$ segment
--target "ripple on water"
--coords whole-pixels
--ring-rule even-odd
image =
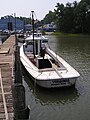
[[[69,37],[64,39],[64,36],[59,38],[53,37],[54,36],[49,36],[50,39],[49,42],[50,47],[61,56],[80,73],[81,76],[80,77],[76,82],[76,84],[74,88],[62,89],[52,89],[54,90],[46,89],[42,89],[39,87],[38,86],[34,87],[34,86],[32,83],[30,78],[28,77],[27,72],[24,76],[24,80],[30,82],[24,83],[26,89],[26,93],[27,103],[28,104],[31,106],[31,120],[73,120],[89,120],[90,115],[90,41],[90,37],[76,37],[73,38],[73,37],[69,39]]]

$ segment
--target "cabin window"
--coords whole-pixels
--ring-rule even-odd
[[[24,50],[26,52],[33,52],[33,45],[25,45]]]
[[[41,69],[48,68],[52,68],[52,65],[48,59],[38,59],[38,68]]]

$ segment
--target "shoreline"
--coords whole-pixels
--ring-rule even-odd
[[[86,36],[90,36],[90,34],[86,34],[78,33],[79,34],[75,33],[66,33],[58,32],[54,32],[50,35],[61,36],[65,36],[69,37],[67,36],[72,37],[77,37]]]

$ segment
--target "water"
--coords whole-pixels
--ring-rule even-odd
[[[0,45],[6,40],[7,36],[5,35],[0,35]]]
[[[0,36],[0,46],[2,44],[2,40]]]
[[[31,80],[29,76],[26,71],[22,70],[24,71],[24,75],[23,80],[26,91],[26,100],[28,105],[30,105],[31,109],[30,116],[30,120],[90,120],[90,36],[86,36],[70,37],[69,36],[67,37],[63,36],[59,37],[51,36],[47,36],[50,38],[49,42],[49,46],[58,54],[63,58],[80,73],[81,76],[80,77],[77,81],[75,87],[59,89],[43,89],[37,86],[32,82],[29,80]]]

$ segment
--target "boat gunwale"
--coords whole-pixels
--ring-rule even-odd
[[[36,71],[39,73],[41,72],[41,73],[44,73],[44,72],[55,71],[56,68],[54,69],[54,68],[44,68],[44,69],[38,69],[36,66],[36,65],[33,64],[29,59],[26,54],[24,53],[24,51],[22,51],[22,54],[28,59],[28,62],[24,59],[24,57],[22,57],[22,55],[21,55],[21,57],[24,61],[26,61],[27,64],[30,66],[30,69],[32,69]],[[57,69],[60,72],[60,71],[65,71],[66,70],[66,72],[69,72],[69,70],[65,68],[63,69],[58,67]],[[77,73],[75,69],[71,67],[66,61],[64,61],[65,63],[68,64],[70,68],[73,69],[75,73],[76,72]],[[58,60],[59,60],[59,62],[62,62],[59,60],[60,57],[58,56]],[[77,75],[77,76],[74,77],[79,77],[80,76],[80,74]],[[29,65],[32,64],[33,65],[33,67]],[[22,46],[22,50],[23,50],[23,46]],[[28,62],[30,62],[30,64]],[[28,66],[25,66],[28,67]],[[33,67],[35,67],[33,68]],[[63,59],[62,59],[63,60]],[[27,68],[26,68],[27,69]]]
[[[65,67],[57,67],[57,68],[54,68],[53,65],[52,68],[43,68],[43,69],[39,69],[37,66],[32,63],[32,61],[29,59],[29,57],[32,57],[33,54],[31,52],[25,52],[26,57],[30,60],[31,63],[36,67],[37,67],[38,70],[38,72],[46,72],[47,71],[48,72],[48,71],[55,71],[55,69],[57,69],[58,71],[61,71],[64,70],[64,71],[67,71],[67,69]],[[34,56],[33,56],[34,57]],[[34,59],[34,58],[33,58]]]

